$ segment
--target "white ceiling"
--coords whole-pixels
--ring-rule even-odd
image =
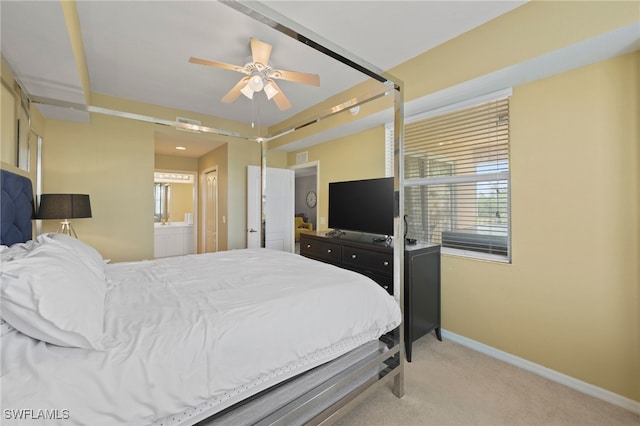
[[[269,127],[364,80],[363,75],[311,48],[217,1],[77,1],[77,8],[91,92],[99,93]],[[379,68],[386,70],[521,5],[522,1],[267,1],[265,5]],[[1,31],[2,55],[31,95],[80,103],[86,102],[60,2],[56,1],[1,1]],[[250,53],[249,40],[252,36],[272,45],[271,67],[279,69],[318,73],[321,80],[320,88],[284,81],[278,82],[294,107],[282,113],[260,93],[253,102],[241,96],[232,104],[223,104],[220,100],[242,75],[235,72],[188,63],[190,55],[243,66]],[[194,142],[192,135],[159,134],[158,152],[176,154],[172,138],[180,138],[183,145]],[[55,107],[39,106],[46,118],[82,120],[84,115]],[[195,138],[201,150],[211,149],[199,138]],[[195,156],[202,155],[191,150],[180,155]]]

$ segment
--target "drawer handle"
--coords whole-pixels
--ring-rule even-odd
[[[352,256],[352,259],[354,259],[358,256],[356,254],[352,254],[351,258]]]
[[[384,261],[383,265],[386,266],[390,265],[389,264],[389,262],[388,261]]]
[[[328,249],[327,251],[328,253],[332,253],[332,249]]]
[[[311,248],[311,244],[307,244],[306,247],[307,248]]]

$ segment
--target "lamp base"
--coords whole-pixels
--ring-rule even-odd
[[[78,238],[76,233],[70,222],[66,219],[64,221],[60,222],[60,224],[56,232],[64,234],[73,237],[77,239]]]

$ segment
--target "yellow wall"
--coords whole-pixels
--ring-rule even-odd
[[[73,225],[81,239],[97,248],[103,256],[114,261],[153,258],[153,219],[154,125],[100,114],[92,114],[90,125],[52,120],[46,120],[47,133],[43,146],[43,192],[64,192],[90,194],[93,218],[73,220]],[[56,221],[44,221],[42,231],[55,231],[57,225]]]
[[[53,120],[45,120],[47,132],[43,146],[43,192],[74,192],[91,194],[93,218],[76,220],[73,224],[81,239],[95,246],[104,257],[117,262],[153,258],[153,172],[156,167],[154,150],[155,138],[159,125],[100,114],[91,114],[91,124],[83,124]],[[249,129],[247,125],[188,112],[120,99],[94,93],[91,97],[93,105],[166,119],[173,119],[177,116],[187,116],[199,120],[206,126],[220,126],[243,133]],[[159,166],[170,168],[178,165],[194,168],[194,161],[169,159],[158,156]],[[55,231],[57,223],[48,220],[43,226],[42,231]],[[164,133],[173,131],[162,126]],[[216,135],[211,135],[216,139],[227,140]]]
[[[511,113],[512,169],[513,264],[506,264],[442,256],[442,309],[443,328],[640,402],[640,214],[640,133],[638,122],[640,114],[640,53],[627,55],[514,88]],[[637,2],[533,2],[397,67],[390,71],[405,82],[407,100],[433,93],[567,45],[638,21],[640,6]],[[350,154],[348,147],[334,141],[308,149],[309,161],[320,160],[320,215],[326,217],[326,173],[336,173],[336,181],[348,167],[339,162]],[[289,155],[289,164],[295,164],[295,151]]]
[[[385,172],[384,126],[374,128],[352,135],[289,153],[288,158],[288,166],[295,165],[295,157],[298,152],[308,151],[308,162],[319,161],[318,171],[319,181],[317,209],[319,213],[319,219],[318,230],[327,230],[328,206],[328,184],[332,182],[383,177]]]
[[[0,155],[0,160],[8,164],[16,165],[17,145],[16,140],[17,124],[17,99],[11,89],[2,84],[0,97],[1,103],[0,108],[2,120],[1,124],[0,137],[3,142],[1,146]]]
[[[176,156],[164,155],[160,155],[156,154],[154,162],[156,170],[173,171],[198,171],[198,158],[192,158]]]
[[[640,183],[638,153],[639,130],[638,79],[640,53],[635,53],[514,88],[511,110],[512,237],[513,263],[509,265],[442,256],[442,307],[444,328],[640,402],[640,305],[638,301],[640,278],[637,266],[640,253],[638,236]]]
[[[636,53],[514,88],[511,119],[512,143],[512,169],[513,265],[507,265],[446,256],[442,258],[442,279],[443,327],[449,330],[640,402],[640,261],[639,152],[639,54]],[[640,6],[639,2],[531,2],[391,70],[405,82],[406,101],[450,87],[605,32],[638,22]]]
[[[228,205],[229,209],[227,218],[228,234],[228,249],[247,248],[247,239],[246,235],[247,227],[247,165],[260,165],[261,161],[261,147],[258,143],[249,141],[236,141],[233,143],[228,144],[228,177],[229,181],[228,198]]]
[[[169,215],[169,222],[183,222],[186,213],[194,213],[194,185],[190,183],[171,183],[170,190]]]
[[[616,29],[636,23],[640,15],[640,2],[629,1],[539,1],[533,0],[487,23],[420,55],[390,70],[391,74],[405,82],[405,102],[490,73]]]

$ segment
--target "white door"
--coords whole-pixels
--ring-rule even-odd
[[[265,247],[290,252],[294,252],[294,235],[293,228],[294,206],[294,171],[286,169],[267,168],[266,203],[266,210]],[[261,183],[260,166],[248,166],[247,211],[247,248],[260,248],[260,193]]]
[[[205,227],[206,231],[205,246],[205,252],[208,253],[217,251],[217,237],[218,215],[218,208],[217,204],[218,198],[218,187],[217,170],[214,170],[205,174],[205,189],[206,193],[205,210]]]

